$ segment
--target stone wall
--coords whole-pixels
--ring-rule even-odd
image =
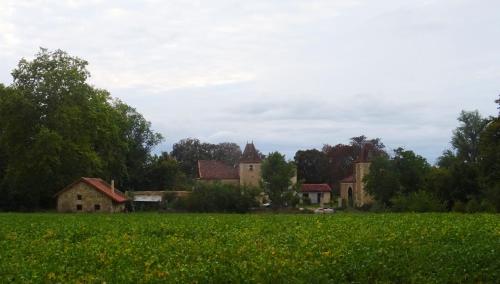
[[[369,172],[370,164],[372,164],[368,162],[366,163],[355,163],[355,179],[356,181],[354,189],[354,204],[359,207],[373,202],[373,198],[365,191],[365,185],[363,179]]]
[[[260,186],[261,174],[261,163],[240,163],[239,168],[240,181],[240,185],[243,185],[259,187]]]

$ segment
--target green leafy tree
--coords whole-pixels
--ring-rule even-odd
[[[398,175],[401,188],[401,192],[406,193],[411,192],[415,192],[425,187],[424,185],[426,176],[430,170],[430,166],[426,160],[426,159],[419,155],[417,155],[412,151],[403,149],[401,147],[394,150],[395,155],[392,159],[393,163]]]
[[[304,181],[306,183],[324,183],[329,181],[329,170],[328,172],[329,165],[328,158],[324,152],[314,149],[311,150],[299,151],[296,152],[294,159],[297,166],[297,178]]]
[[[197,176],[197,162],[200,160],[218,160],[230,165],[237,165],[241,156],[241,148],[236,143],[226,142],[216,144],[206,143],[194,138],[187,138],[181,140],[174,144],[170,155],[178,161],[182,170],[188,177],[193,178]]]
[[[334,188],[339,188],[340,180],[352,174],[353,172],[353,163],[359,156],[364,145],[368,143],[373,146],[373,150],[372,154],[374,157],[379,156],[386,156],[385,147],[380,138],[370,139],[363,135],[355,137],[352,137],[349,144],[339,144],[332,146],[327,144],[322,147],[322,152],[324,152],[328,159],[329,184]]]
[[[250,209],[258,206],[257,196],[261,192],[256,188],[219,183],[208,184],[206,183],[198,183],[184,202],[179,202],[177,208],[197,212],[233,212],[244,213],[249,211]]]
[[[224,143],[214,144],[213,145],[212,159],[217,160],[224,162],[229,165],[235,165],[239,163],[239,160],[242,154],[241,148],[238,144],[230,142],[222,142]]]
[[[124,104],[119,105],[111,103],[111,97],[107,91],[94,88],[87,81],[90,75],[86,68],[88,63],[84,60],[69,55],[62,50],[50,51],[42,48],[33,60],[21,59],[16,69],[12,70],[13,83],[10,87],[1,89],[0,110],[0,148],[6,155],[7,164],[2,184],[3,197],[9,209],[24,209],[29,210],[52,207],[54,203],[53,194],[77,178],[83,176],[97,176],[107,179],[125,180],[134,169],[126,164],[133,150],[134,137],[129,135],[134,127],[127,124],[132,120],[128,114],[123,112]]]
[[[424,189],[430,193],[436,196],[447,208],[449,210],[451,209],[454,202],[452,197],[453,193],[453,189],[454,183],[451,171],[449,167],[432,167],[426,177],[425,185]]]
[[[161,134],[154,132],[151,128],[151,123],[133,108],[118,100],[113,100],[113,107],[118,113],[119,122],[117,122],[120,127],[121,133],[127,150],[124,157],[125,161],[126,175],[121,184],[122,188],[130,190],[140,188],[141,185],[146,174],[146,166],[150,157],[151,150],[164,139]]]
[[[372,195],[376,201],[384,205],[391,205],[390,201],[393,196],[399,191],[401,186],[397,170],[392,160],[384,156],[380,156],[375,158],[372,162],[370,166],[370,170],[369,174],[365,176],[363,182],[365,182],[365,187],[366,191]]]
[[[263,161],[261,166],[262,182],[261,186],[268,195],[274,208],[290,206],[295,196],[295,189],[292,183],[292,179],[296,173],[296,169],[293,162],[287,162],[284,155],[283,155],[278,152],[274,152],[269,154],[265,160]]]
[[[151,160],[146,166],[146,171],[144,179],[144,183],[140,187],[151,190],[171,190],[179,188],[184,188],[186,183],[186,177],[181,170],[179,165],[177,161],[168,155],[168,153],[164,153],[159,156],[154,156],[149,160]]]
[[[461,123],[459,127],[454,130],[451,143],[457,152],[457,156],[462,160],[471,163],[476,163],[479,152],[479,140],[481,132],[485,129],[489,121],[488,119],[482,118],[478,111],[474,111],[469,112],[465,111],[462,111],[458,119]]]
[[[483,198],[488,201],[491,202],[498,212],[500,212],[500,118],[496,118],[489,124],[481,135],[480,142],[480,150],[479,163],[481,175]]]
[[[390,158],[382,155],[374,159],[370,167],[370,172],[364,179],[367,191],[374,196],[375,200],[389,207],[392,203],[392,198],[397,194],[401,194],[405,195],[425,189],[426,177],[430,170],[430,166],[424,158],[416,154],[412,151],[401,148],[397,148],[394,152],[394,157]]]
[[[171,156],[175,158],[179,162],[180,166],[183,171],[188,177],[192,178],[196,177],[197,173],[197,160],[210,160],[212,157],[210,153],[211,148],[208,143],[203,143],[198,139],[190,138],[186,138],[181,140],[173,145],[173,148],[171,152]]]

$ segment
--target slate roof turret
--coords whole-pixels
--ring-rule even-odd
[[[240,163],[260,163],[262,160],[260,156],[253,143],[254,142],[250,143],[247,143],[244,150],[241,158],[240,159]]]

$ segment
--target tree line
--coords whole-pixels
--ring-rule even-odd
[[[51,51],[41,48],[33,60],[21,59],[12,73],[13,83],[8,86],[0,85],[0,210],[33,210],[54,208],[54,194],[79,177],[94,176],[109,180],[114,179],[120,190],[149,190],[196,189],[197,160],[219,160],[231,165],[237,165],[242,153],[240,146],[232,142],[213,144],[194,138],[183,139],[174,144],[170,152],[154,154],[152,150],[164,140],[163,136],[152,129],[151,124],[136,109],[113,97],[108,91],[95,87],[88,82],[90,74],[87,68],[88,62],[59,50]],[[263,182],[261,186],[274,200],[277,206],[288,206],[296,203],[291,192],[290,177],[296,173],[299,181],[309,183],[329,183],[338,195],[339,181],[352,174],[354,161],[358,156],[364,144],[371,143],[374,147],[374,158],[370,174],[366,179],[367,188],[377,200],[376,207],[397,210],[412,203],[431,204],[436,208],[453,209],[498,208],[500,194],[499,117],[482,118],[478,112],[462,112],[459,118],[460,124],[453,134],[452,141],[453,148],[444,152],[433,167],[422,157],[409,150],[399,148],[388,154],[380,138],[370,139],[363,135],[351,138],[348,144],[325,145],[320,149],[298,150],[293,161],[286,161],[285,156],[277,152],[269,154],[262,166]],[[206,188],[200,188],[199,195],[204,199]],[[227,192],[227,187],[220,187],[219,192]],[[500,105],[500,99],[495,102]]]

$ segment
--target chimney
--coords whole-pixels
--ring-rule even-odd
[[[111,190],[113,194],[115,191],[114,180],[111,180]]]

